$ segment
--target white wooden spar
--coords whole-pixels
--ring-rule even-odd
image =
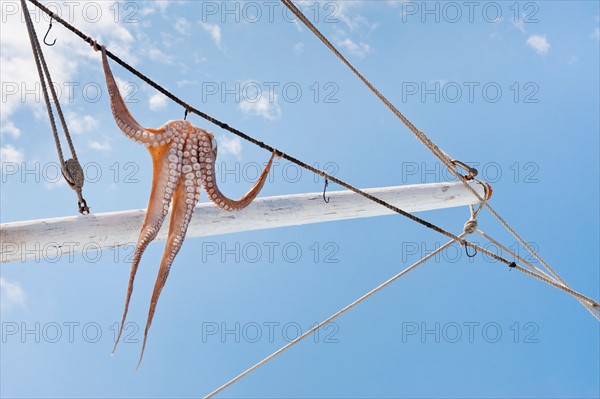
[[[23,262],[30,260],[56,259],[67,254],[111,248],[136,243],[146,210],[134,210],[8,223],[0,224],[0,263]],[[256,230],[393,214],[394,212],[351,191],[327,192],[329,203],[324,202],[322,193],[312,193],[258,198],[244,210],[237,212],[224,212],[211,203],[198,204],[187,232],[187,238],[208,236]],[[369,193],[408,212],[414,212],[478,204],[478,200],[461,182],[427,184],[365,189]],[[492,189],[487,184],[474,181],[469,183],[483,198],[489,198]],[[167,236],[169,215],[156,239],[165,240]]]

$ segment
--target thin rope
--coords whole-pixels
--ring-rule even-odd
[[[107,56],[174,102],[193,113],[210,122],[270,152],[276,151],[279,156],[297,165],[337,184],[347,189],[410,219],[428,228],[459,242],[463,245],[469,247],[487,255],[497,261],[512,267],[512,262],[494,253],[455,235],[427,221],[409,213],[397,207],[320,170],[304,162],[254,138],[199,110],[182,100],[125,62],[108,50],[106,50]],[[37,0],[29,0],[44,12],[92,46],[98,46],[97,42],[48,9]],[[600,308],[597,302],[565,286],[552,283],[552,285],[578,298],[582,298],[591,303],[595,308]],[[463,182],[482,202],[486,201],[463,178]],[[527,271],[527,274],[545,281],[542,276]],[[460,176],[452,167],[451,169],[454,173]],[[526,270],[520,266],[516,270]],[[486,202],[485,206],[490,207]]]
[[[281,0],[284,5],[290,9],[304,24],[308,28],[349,68],[387,107],[393,113],[398,117],[413,134],[451,170],[454,170],[451,157],[435,144],[390,102],[377,88],[372,85],[370,81],[363,76],[311,22],[290,0]]]
[[[510,255],[516,258],[529,267],[547,278],[552,279],[553,278],[531,263],[513,251],[506,247],[496,240],[482,231],[476,228],[474,231],[492,243],[496,245],[501,249],[505,251]],[[579,299],[578,300],[596,319],[600,321],[600,314],[586,302]],[[562,284],[567,287],[569,286],[563,282]]]
[[[291,0],[282,0],[280,1],[301,20],[304,24],[310,30],[368,87],[387,107],[393,114],[397,116],[412,133],[444,164],[454,176],[458,178],[480,201],[492,214],[520,243],[528,251],[560,282],[566,285],[563,279],[534,251],[498,213],[493,209],[491,205],[480,196],[467,182],[464,176],[461,175],[454,169],[455,165],[450,157],[434,143],[407,118],[367,79],[350,63],[332,43],[328,40]]]
[[[502,250],[506,252],[511,256],[517,259],[525,265],[529,267],[535,271],[539,274],[544,276],[548,278],[554,278],[548,274],[528,261],[524,258],[508,248],[479,229],[477,228],[473,231],[476,232],[484,238],[497,246]]]
[[[210,122],[270,152],[277,151],[279,156],[299,166],[333,182],[412,220],[424,226],[448,237],[457,240],[457,236],[427,221],[409,213],[395,206],[349,184],[294,157],[274,148],[211,116],[197,109],[179,98],[128,64],[115,55],[107,49],[106,52],[107,56],[155,89],[170,99],[184,108]],[[89,44],[93,46],[98,46],[97,42],[52,12],[36,0],[28,0],[34,4],[68,29],[80,37]],[[508,265],[510,261],[502,259],[494,254],[490,253],[488,254],[499,261]],[[474,244],[460,239],[461,244],[473,247],[474,249],[481,250]]]
[[[248,369],[229,381],[207,395],[205,399],[210,398],[222,391],[242,378],[274,358],[302,340],[311,334],[332,321],[376,293],[392,283],[409,272],[422,264],[457,241],[453,239],[445,244],[381,284],[332,315],[287,344],[282,347]],[[463,233],[456,237],[461,238],[468,233]]]
[[[89,213],[89,209],[85,200],[82,195],[82,188],[85,180],[83,171],[79,163],[76,153],[61,106],[46,62],[28,9],[26,5],[25,0],[21,0],[21,4],[35,61],[50,122],[63,176],[73,190],[77,193],[78,197],[79,213]],[[65,161],[61,144],[57,128],[48,93],[47,86],[49,86],[53,101],[57,111],[72,158]]]

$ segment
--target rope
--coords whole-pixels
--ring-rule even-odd
[[[47,110],[60,163],[63,176],[71,188],[76,191],[78,198],[79,212],[83,214],[89,213],[89,209],[85,200],[82,195],[82,189],[85,180],[83,171],[79,163],[73,143],[51,77],[48,67],[46,62],[28,9],[24,0],[21,0],[21,4],[37,69]],[[48,84],[69,148],[72,158],[65,161],[57,129],[56,124],[47,89]]]
[[[332,321],[376,293],[428,260],[454,243],[459,240],[452,239],[442,246],[381,284],[343,308],[326,319],[276,351],[223,385],[207,395],[205,399],[210,398],[222,391],[242,378],[274,358],[302,340],[311,334]],[[456,237],[461,239],[468,233],[463,233]]]
[[[464,246],[469,247],[484,254],[497,261],[512,267],[512,262],[479,246],[449,232],[427,221],[409,213],[383,200],[355,187],[308,164],[244,133],[199,110],[182,100],[125,62],[108,50],[106,50],[107,56],[174,102],[180,105],[185,109],[218,126],[270,152],[276,151],[278,156],[287,160],[297,165],[391,210],[411,220],[448,237]],[[94,47],[98,45],[95,40],[85,34],[51,11],[37,0],[29,0],[56,21]],[[576,297],[587,301],[595,308],[600,309],[600,304],[593,300],[571,289],[565,285],[561,285],[550,279],[548,283]],[[489,204],[452,167],[449,169],[459,176],[468,189],[489,208]],[[424,134],[420,132],[426,142],[431,143],[432,151],[436,154],[443,154],[438,156],[441,160],[450,159],[447,155],[427,138]],[[546,279],[517,265],[517,270],[524,271],[529,275],[545,281]],[[450,165],[454,166],[454,161],[450,161]],[[414,127],[404,116],[409,125]]]
[[[552,279],[552,277],[547,274],[537,267],[529,262],[525,259],[500,243],[482,231],[475,227],[475,231],[484,238],[496,245],[500,248],[519,260],[527,266],[534,270],[539,274],[547,278]],[[596,312],[600,311],[593,308],[587,303],[585,301],[579,300],[579,301],[596,319],[600,321],[600,314]],[[563,281],[563,285],[569,287],[567,286]]]
[[[508,248],[485,233],[477,228],[474,230],[483,237],[492,243],[498,246],[501,250],[505,251],[510,255],[517,259],[527,266],[534,270],[538,273],[548,278],[552,278],[552,277],[519,255],[512,251]]]
[[[304,162],[246,134],[239,130],[197,109],[179,98],[128,64],[115,55],[107,49],[106,52],[107,56],[174,102],[180,105],[191,113],[194,113],[204,119],[270,152],[277,151],[277,155],[305,169],[339,185],[385,207],[422,225],[452,239],[460,241],[462,245],[466,245],[478,250],[482,250],[475,245],[464,240],[459,240],[457,236],[427,221],[405,211],[364,191],[357,188]],[[97,42],[52,12],[36,0],[29,0],[54,19],[81,38],[93,47],[98,46]],[[511,262],[492,253],[488,255],[507,265]]]
[[[387,99],[379,90],[372,85],[370,81],[363,76],[335,47],[290,0],[281,0],[284,5],[290,9],[304,24],[308,28],[349,68],[387,107],[393,114],[397,116],[414,135],[451,170],[454,170],[454,166],[450,157],[434,143],[422,132]]]
[[[536,253],[496,211],[492,208],[490,204],[475,191],[471,186],[467,184],[467,180],[473,177],[473,170],[462,163],[451,159],[448,155],[436,145],[421,131],[417,128],[376,88],[372,84],[369,80],[365,78],[315,26],[291,0],[281,0],[281,2],[301,20],[304,24],[310,30],[368,87],[387,107],[393,114],[397,116],[412,133],[444,164],[454,176],[458,178],[481,202],[481,206],[485,206],[492,214],[519,242],[525,248],[552,274],[557,281],[567,286],[563,279]],[[469,171],[469,175],[465,176],[460,175],[453,167],[460,166]]]

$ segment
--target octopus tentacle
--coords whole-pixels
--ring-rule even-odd
[[[133,289],[135,276],[142,256],[149,243],[155,239],[169,210],[169,206],[174,192],[175,186],[180,177],[181,162],[181,158],[177,156],[178,148],[175,142],[170,145],[164,145],[160,147],[150,149],[153,163],[153,176],[152,189],[145,218],[139,236],[135,251],[133,257],[124,309],[118,335],[112,351],[114,353],[123,330]]]
[[[140,358],[137,367],[139,367],[143,357],[148,334],[155,312],[159,297],[168,277],[170,270],[172,264],[183,243],[189,223],[192,217],[195,207],[200,197],[199,190],[200,189],[195,171],[199,170],[199,164],[196,159],[192,154],[197,148],[197,141],[195,137],[188,137],[185,143],[184,152],[183,165],[181,170],[182,174],[174,193],[173,200],[173,207],[167,241],[152,295]]]
[[[209,198],[220,208],[229,211],[235,211],[244,209],[254,200],[261,190],[265,183],[274,158],[277,153],[275,149],[268,162],[260,176],[253,186],[243,197],[238,200],[233,200],[224,195],[219,189],[214,176],[214,167],[216,159],[216,147],[211,151],[208,146],[208,138],[204,136],[200,148],[204,153],[204,159],[201,163],[202,167],[201,171],[202,175],[204,188]]]
[[[166,246],[161,261],[151,300],[138,367],[142,361],[149,331],[160,295],[168,277],[171,266],[181,247],[203,185],[211,200],[222,209],[229,211],[240,210],[248,206],[256,197],[264,185],[274,158],[279,153],[275,150],[259,178],[250,190],[239,200],[232,200],[221,193],[214,177],[214,168],[217,154],[216,141],[212,133],[195,127],[188,121],[170,121],[159,129],[143,128],[129,112],[118,89],[107,59],[106,48],[102,46],[102,59],[113,117],[121,131],[131,139],[146,146],[151,154],[153,165],[153,183],[147,211],[134,254],[121,324],[117,339],[113,348],[114,352],[122,334],[133,290],[135,276],[145,249],[156,237],[169,210],[169,205],[173,202],[170,226]]]
[[[105,46],[101,47],[103,68],[105,73],[107,87],[110,98],[111,109],[115,120],[118,126],[125,135],[137,142],[144,144],[148,147],[157,147],[170,142],[173,134],[163,126],[158,129],[146,128],[141,126],[130,113],[125,104],[116,84],[115,80],[110,67],[108,63]]]

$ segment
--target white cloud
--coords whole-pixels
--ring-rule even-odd
[[[345,38],[345,39],[337,41],[338,46],[345,48],[349,53],[360,58],[364,58],[371,50],[371,46],[364,42],[356,43],[349,38]]]
[[[34,100],[31,94],[23,101],[20,95],[26,90],[40,87],[26,27],[22,20],[22,14],[19,3],[14,1],[17,12],[4,14],[3,8],[2,34],[0,36],[0,65],[0,79],[3,83],[2,125],[9,125],[11,117],[20,109],[27,108],[27,113],[43,116],[45,111],[41,94]],[[101,70],[100,54],[82,43],[81,39],[61,27],[55,26],[50,35],[50,40],[56,37],[58,41],[56,46],[49,48],[44,46],[44,54],[54,82],[76,82],[83,72],[90,70],[90,61],[97,70]],[[131,51],[137,44],[130,30],[138,29],[137,24],[115,24],[114,18],[102,18],[92,21],[82,12],[72,12],[69,22],[106,45],[114,52],[131,63],[136,63]],[[42,38],[48,28],[49,18],[32,5],[28,5],[32,13],[34,28]],[[93,8],[99,8],[98,12],[106,16],[114,15],[112,2],[96,2]],[[65,108],[69,108],[69,103],[63,100],[62,104]]]
[[[109,143],[108,142],[90,141],[88,144],[90,148],[98,151],[105,152],[109,152],[111,151],[111,147]]]
[[[166,54],[159,49],[155,47],[154,47],[144,50],[144,55],[148,57],[149,59],[168,65],[173,64],[174,60],[174,57]]]
[[[328,2],[324,2],[320,6],[324,12],[324,20],[331,22],[341,21],[352,31],[359,29],[364,29],[370,32],[377,28],[379,24],[370,22],[365,16],[356,11],[357,9],[361,8],[366,2],[357,0],[355,1],[341,1],[335,3],[335,8],[332,9],[328,4]],[[307,7],[314,7],[314,3],[311,1],[306,1]]]
[[[178,32],[183,35],[189,36],[191,34],[191,30],[192,26],[190,22],[190,21],[185,18],[181,17],[182,18],[177,18],[174,25],[174,29]]]
[[[526,44],[527,44],[535,50],[538,54],[543,55],[544,55],[549,51],[550,45],[547,40],[546,36],[538,35],[532,35],[527,39]]]
[[[53,181],[45,181],[44,184],[44,188],[47,190],[61,189],[65,187],[69,187],[65,179],[61,176],[61,178],[56,181],[52,180]]]
[[[218,143],[219,151],[225,154],[230,154],[239,157],[241,153],[242,149],[242,144],[240,138],[238,137],[229,138],[225,136],[221,136]]]
[[[297,42],[293,47],[293,51],[295,55],[300,55],[303,53],[304,49],[304,43],[300,42]]]
[[[274,93],[271,102],[268,95],[262,95],[257,98],[250,101],[243,99],[239,106],[239,107],[244,114],[250,116],[259,116],[268,120],[273,120],[277,119],[281,116],[282,112],[278,102],[279,96]]]
[[[11,310],[16,307],[25,308],[26,304],[26,295],[24,291],[19,283],[13,283],[8,281],[2,277],[0,277],[0,308],[2,312]]]
[[[593,33],[592,32],[592,37],[599,41],[600,41],[600,28],[597,27]]]
[[[17,149],[13,146],[8,144],[0,147],[0,162],[4,163],[5,162],[10,162],[19,163],[23,162],[24,158],[24,151]]]
[[[568,59],[567,61],[568,65],[576,65],[574,64],[578,63],[579,59],[577,56],[571,55]]]
[[[4,135],[8,135],[12,136],[13,139],[17,139],[20,137],[21,133],[20,129],[13,124],[15,123],[9,121],[9,122],[5,123],[0,126],[0,137]]]
[[[164,95],[160,93],[156,93],[149,98],[149,106],[152,111],[157,111],[166,108],[167,104],[167,99]]]
[[[97,131],[99,124],[99,120],[90,115],[86,115],[79,117],[75,112],[69,112],[66,118],[69,130],[76,134],[80,134]]]
[[[215,44],[219,49],[223,50],[222,45],[222,36],[221,27],[218,25],[205,22],[201,23],[201,27],[211,36],[211,38]]]
[[[526,33],[524,18],[522,18],[517,21],[513,21],[513,26],[514,26],[520,31],[523,33]]]
[[[158,11],[164,16],[168,7],[172,4],[180,5],[185,4],[184,0],[177,1],[169,0],[155,0],[153,1],[148,1],[142,3],[145,7],[140,10],[140,16],[146,16],[152,14]]]
[[[198,83],[198,81],[195,81],[183,79],[176,82],[176,85],[179,87],[185,87],[195,85],[199,84]]]

